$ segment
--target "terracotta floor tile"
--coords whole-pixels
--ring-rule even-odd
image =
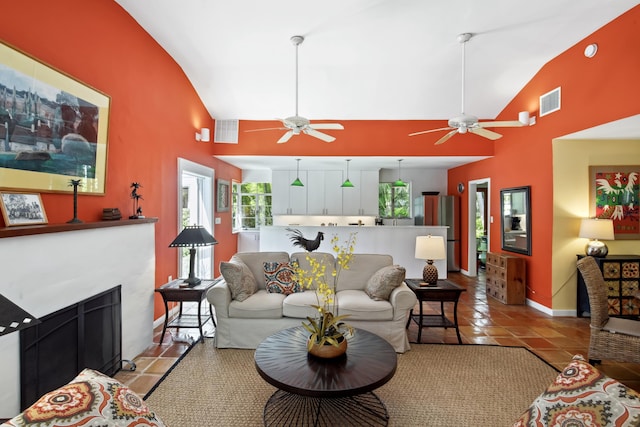
[[[159,358],[150,364],[144,372],[147,374],[159,374],[161,375],[168,371],[175,363],[179,359],[176,357],[169,357],[167,358]]]

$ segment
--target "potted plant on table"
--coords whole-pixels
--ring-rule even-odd
[[[327,358],[336,357],[345,353],[347,346],[346,334],[353,335],[354,329],[343,321],[349,315],[336,315],[336,303],[335,299],[337,283],[341,271],[348,269],[353,256],[356,239],[355,233],[350,233],[348,239],[339,247],[337,234],[331,240],[332,251],[336,254],[335,262],[331,267],[331,273],[332,283],[328,283],[327,276],[327,261],[321,258],[312,258],[308,252],[305,260],[309,263],[309,269],[305,270],[298,265],[295,270],[296,278],[299,284],[306,289],[313,289],[315,284],[315,292],[318,303],[311,306],[318,311],[318,317],[314,318],[307,316],[307,322],[302,323],[303,327],[310,333],[308,344],[308,352],[316,356]]]

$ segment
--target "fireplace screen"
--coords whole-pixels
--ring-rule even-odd
[[[22,410],[34,403],[40,396],[67,383],[86,367],[97,370],[111,377],[121,368],[122,361],[121,338],[121,285],[118,286],[41,318],[42,324],[20,331],[21,404]]]

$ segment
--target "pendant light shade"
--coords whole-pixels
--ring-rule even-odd
[[[303,187],[304,185],[299,178],[299,163],[301,159],[296,159],[297,163],[297,167],[296,178],[290,185],[290,186]]]
[[[346,188],[352,188],[354,187],[353,183],[349,180],[349,163],[351,160],[352,159],[348,159],[346,160],[347,164],[347,175],[346,180],[342,183],[341,187]]]
[[[398,162],[398,179],[391,185],[394,187],[406,187],[406,183],[402,181],[401,176],[401,161],[404,159],[399,159]]]

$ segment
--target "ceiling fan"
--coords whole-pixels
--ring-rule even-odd
[[[450,131],[436,142],[435,145],[442,144],[457,133],[463,134],[469,132],[493,140],[500,139],[502,135],[484,128],[491,127],[520,127],[529,125],[529,121],[528,116],[524,122],[520,121],[502,121],[480,122],[476,116],[471,115],[464,113],[465,105],[465,45],[472,37],[472,33],[464,33],[457,36],[457,41],[462,44],[462,111],[460,116],[454,117],[448,120],[448,127],[416,132],[408,135],[413,136],[434,132],[448,130]]]
[[[294,135],[298,135],[301,133],[320,139],[326,142],[332,142],[336,139],[332,136],[318,131],[318,129],[327,130],[341,130],[345,128],[339,123],[312,123],[306,118],[298,115],[298,47],[304,40],[304,36],[294,36],[290,39],[295,46],[296,58],[296,87],[295,94],[296,98],[295,111],[295,115],[284,119],[279,119],[282,123],[284,127],[247,130],[246,132],[262,131],[267,130],[288,130],[276,143],[285,143]]]

